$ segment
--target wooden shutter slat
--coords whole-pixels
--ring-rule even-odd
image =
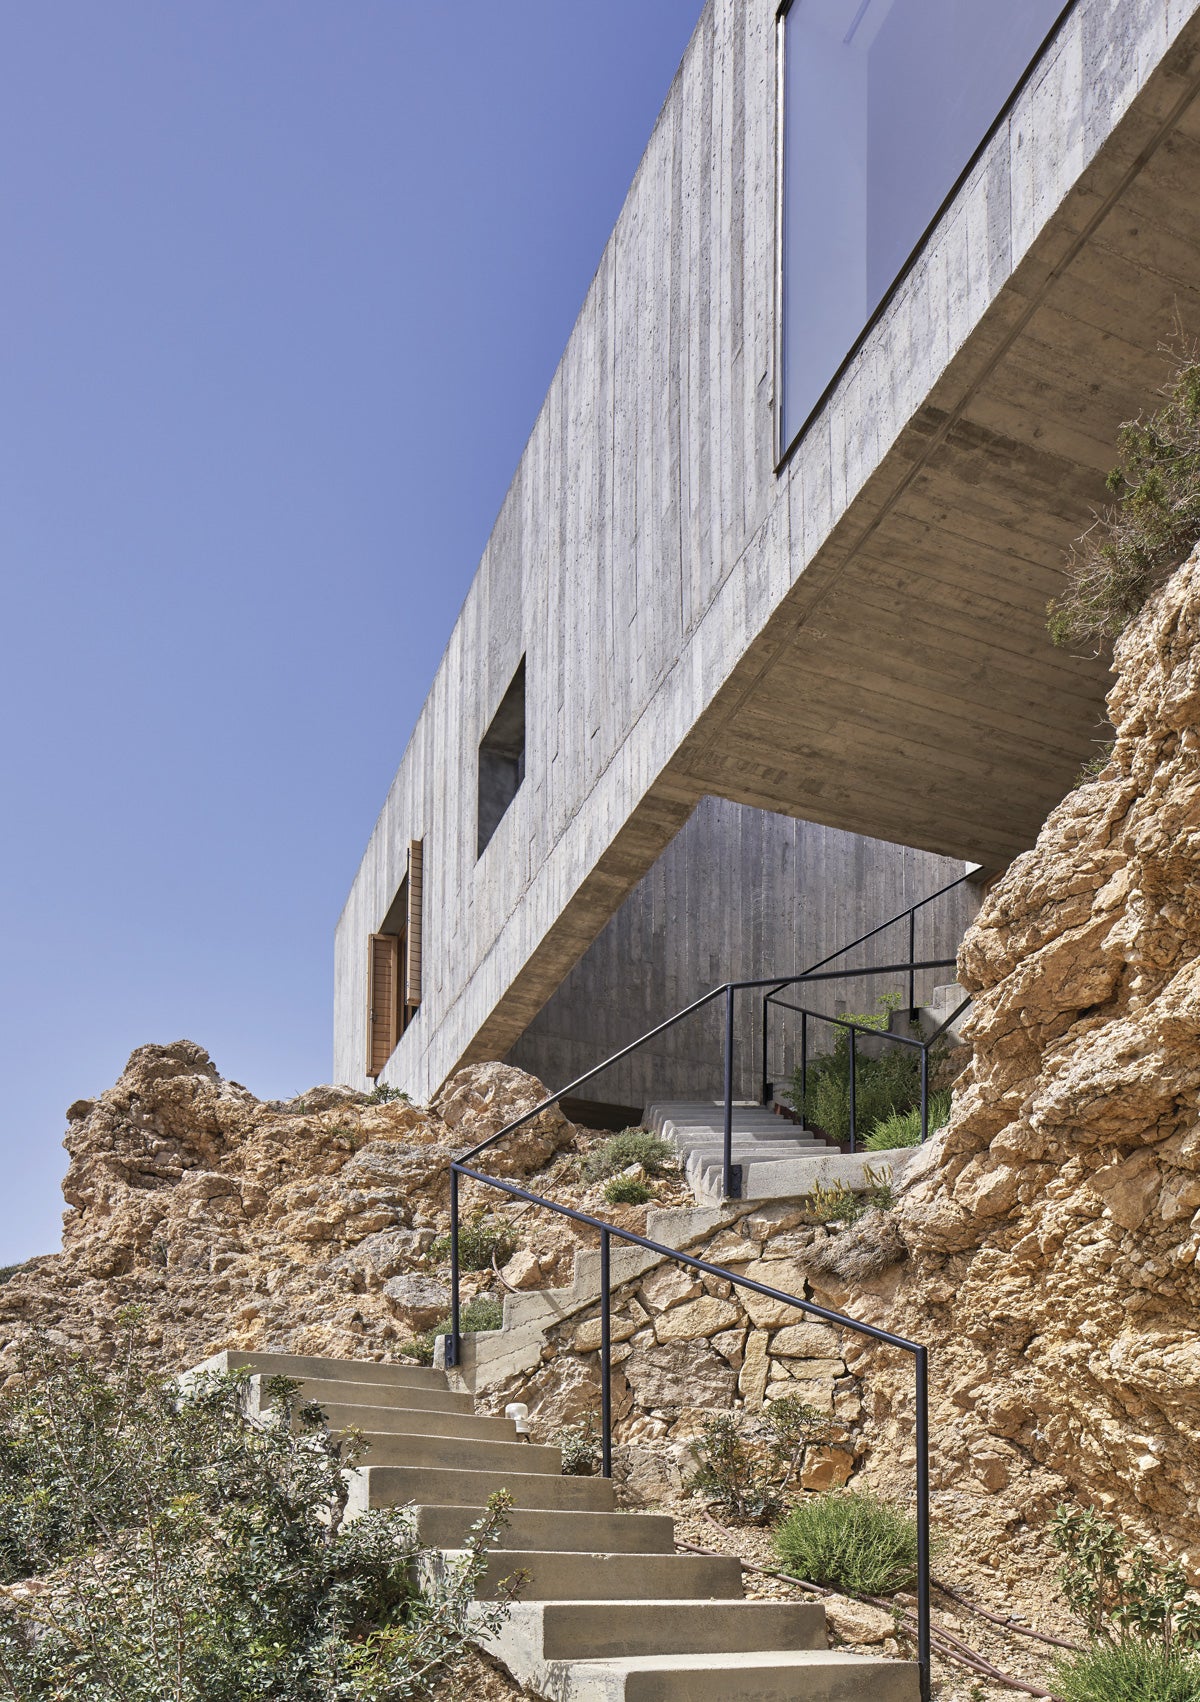
[[[420,1005],[422,994],[422,906],[423,884],[423,841],[412,840],[409,847],[404,1001],[411,1010]]]
[[[379,1075],[395,1047],[399,1036],[399,939],[394,935],[374,934],[370,936],[368,958],[368,999],[367,1074],[374,1079]]]

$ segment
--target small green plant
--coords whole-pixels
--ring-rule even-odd
[[[818,1223],[843,1222],[852,1222],[867,1210],[865,1200],[858,1196],[839,1179],[827,1186],[818,1181],[814,1183],[809,1202],[809,1211]]]
[[[601,1445],[594,1415],[588,1412],[576,1425],[562,1427],[553,1438],[554,1444],[560,1448],[562,1453],[562,1475],[579,1476],[593,1475],[601,1457]]]
[[[20,1263],[4,1266],[0,1266],[0,1285],[8,1282],[25,1268],[25,1264]]]
[[[639,1205],[645,1203],[653,1197],[653,1191],[646,1183],[636,1176],[619,1175],[610,1179],[605,1185],[603,1193],[606,1202],[613,1205],[620,1204]]]
[[[1114,738],[1104,741],[1097,741],[1099,748],[1094,756],[1081,765],[1075,779],[1075,787],[1086,784],[1098,778],[1111,762],[1116,742]]]
[[[763,1416],[771,1435],[769,1445],[770,1451],[782,1473],[779,1489],[784,1489],[799,1476],[809,1447],[827,1445],[842,1428],[834,1419],[798,1397],[783,1395],[767,1404]]]
[[[677,1170],[677,1156],[674,1148],[668,1141],[644,1128],[628,1128],[607,1140],[583,1162],[583,1175],[587,1181],[599,1181],[638,1163],[650,1177],[663,1177]]]
[[[1066,567],[1066,590],[1048,606],[1048,628],[1055,644],[1116,637],[1143,606],[1151,593],[1188,554],[1200,533],[1200,367],[1192,347],[1179,349],[1175,369],[1159,392],[1163,402],[1152,414],[1123,423],[1118,432],[1119,463],[1108,475],[1108,489],[1116,499],[1076,542]]]
[[[1091,1509],[1083,1510],[1060,1505],[1050,1528],[1055,1549],[1064,1556],[1059,1575],[1066,1599],[1093,1642],[1119,1643],[1132,1640],[1160,1647],[1166,1654],[1200,1651],[1200,1601],[1192,1593],[1181,1567],[1160,1564],[1143,1546],[1130,1546],[1118,1528]]]
[[[767,1462],[760,1451],[747,1442],[732,1414],[721,1413],[703,1422],[699,1438],[692,1444],[699,1464],[686,1486],[693,1492],[706,1494],[730,1515],[746,1522],[761,1523],[775,1516],[781,1505],[780,1487],[772,1481]]]
[[[375,1086],[365,1097],[366,1103],[373,1104],[382,1104],[396,1102],[407,1104],[411,1103],[409,1096],[406,1092],[384,1082],[377,1082]]]
[[[460,1267],[467,1270],[484,1270],[508,1261],[517,1246],[517,1237],[508,1225],[481,1212],[459,1227],[458,1250]],[[447,1233],[434,1241],[429,1250],[429,1259],[440,1263],[450,1258],[452,1241]]]
[[[785,1570],[798,1578],[857,1595],[887,1595],[915,1584],[917,1561],[917,1522],[901,1508],[866,1492],[835,1490],[807,1496],[777,1525],[773,1540]]]
[[[501,1329],[503,1320],[503,1302],[494,1296],[482,1295],[469,1301],[460,1309],[460,1329],[462,1333],[482,1333]],[[447,1317],[401,1346],[401,1352],[425,1365],[432,1365],[436,1338],[440,1335],[449,1335],[452,1329],[452,1319]]]
[[[1053,1687],[1061,1702],[1200,1702],[1200,1661],[1188,1654],[1138,1642],[1099,1643],[1076,1655],[1059,1658],[1054,1664]]]
[[[921,1140],[921,1113],[919,1103],[904,1112],[892,1112],[875,1124],[863,1143],[865,1150],[880,1151],[919,1145]],[[931,1136],[948,1121],[951,1113],[952,1095],[950,1090],[939,1090],[929,1095],[928,1108],[928,1132]]]

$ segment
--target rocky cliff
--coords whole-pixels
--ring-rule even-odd
[[[1193,556],[1156,595],[1117,643],[1109,711],[1116,736],[1109,765],[1054,809],[1033,849],[1017,859],[990,893],[961,950],[959,977],[973,993],[973,1061],[957,1087],[952,1121],[918,1158],[894,1216],[897,1263],[863,1280],[874,1253],[870,1223],[844,1239],[817,1291],[932,1345],[936,1480],[945,1492],[978,1497],[991,1523],[1011,1533],[1041,1520],[1051,1503],[1064,1496],[1110,1509],[1134,1530],[1186,1555],[1200,1574],[1200,1332],[1200,558]],[[906,1425],[908,1375],[873,1353],[854,1353],[876,1435],[891,1428],[893,1452]]]
[[[448,1310],[449,1290],[422,1257],[447,1222],[449,1157],[532,1107],[545,1095],[534,1078],[497,1063],[461,1071],[428,1110],[397,1101],[381,1103],[348,1089],[321,1087],[286,1103],[264,1101],[221,1076],[203,1048],[184,1041],[136,1050],[114,1088],[69,1108],[63,1251],[22,1265],[0,1287],[0,1375],[6,1350],[21,1326],[36,1323],[102,1357],[112,1347],[114,1314],[129,1304],[145,1308],[147,1333],[168,1367],[185,1365],[224,1345],[337,1355],[386,1356]],[[537,1117],[501,1157],[501,1167],[526,1175],[578,1140],[580,1132],[553,1110]]]

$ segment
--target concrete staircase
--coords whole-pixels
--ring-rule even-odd
[[[863,1192],[870,1185],[865,1170],[889,1167],[896,1182],[917,1149],[903,1148],[880,1152],[844,1154],[766,1106],[734,1104],[732,1159],[742,1167],[742,1200],[759,1201],[804,1197],[819,1183],[826,1188],[839,1181],[852,1191]],[[699,1205],[716,1207],[723,1199],[724,1104],[712,1102],[659,1102],[646,1106],[643,1122],[670,1141],[678,1151],[685,1176]]]
[[[428,1546],[453,1556],[493,1491],[508,1489],[517,1503],[510,1523],[477,1589],[480,1599],[495,1598],[504,1579],[521,1570],[529,1579],[500,1630],[479,1639],[529,1691],[557,1702],[809,1702],[918,1702],[917,1666],[827,1649],[823,1610],[812,1604],[746,1601],[736,1560],[676,1553],[669,1517],[615,1512],[613,1485],[603,1478],[562,1477],[560,1450],[519,1441],[511,1422],[474,1413],[470,1395],[451,1391],[444,1373],[434,1369],[228,1350],[194,1370],[250,1369],[252,1411],[262,1402],[262,1379],[276,1374],[297,1378],[306,1397],[320,1401],[334,1429],[354,1424],[371,1444],[367,1463],[352,1474],[349,1513],[412,1503],[419,1534]]]

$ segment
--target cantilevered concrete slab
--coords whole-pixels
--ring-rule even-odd
[[[409,839],[425,841],[424,1001],[385,1073],[426,1094],[463,1060],[504,1054],[705,793],[996,867],[1027,845],[1099,735],[1106,661],[1053,650],[1043,626],[1066,546],[1101,500],[1118,422],[1145,406],[1168,369],[1162,349],[1176,319],[1200,327],[1200,69],[1197,0],[1079,0],[788,464],[775,465],[776,54],[774,0],[710,0],[684,58],[541,412],[342,916],[337,943],[339,1079],[364,1078],[366,940],[393,904]],[[477,750],[524,657],[527,713],[524,779],[482,855],[476,858]]]

